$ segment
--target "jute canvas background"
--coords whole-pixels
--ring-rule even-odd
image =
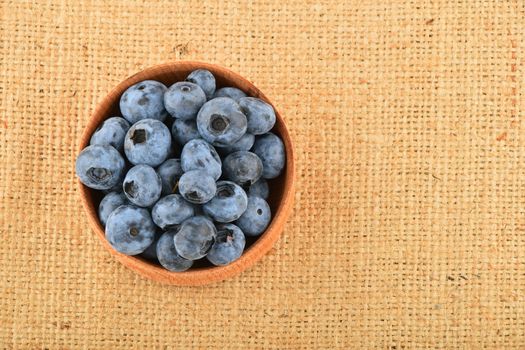
[[[525,3],[521,1],[235,1],[160,1],[34,1],[2,0],[0,10],[0,348],[40,349],[105,348],[327,349],[340,348],[420,349],[424,348],[525,349],[525,182],[524,89]],[[80,134],[96,104],[115,84],[146,66],[185,58],[221,64],[249,78],[270,97],[285,118],[296,144],[297,184],[295,211],[276,247],[256,266],[230,281],[199,288],[168,287],[144,280],[115,261],[90,231],[79,201],[73,166]]]

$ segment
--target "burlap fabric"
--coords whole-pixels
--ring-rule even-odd
[[[525,349],[525,184],[524,89],[525,3],[521,1],[271,1],[161,1],[33,1],[3,0],[0,13],[0,348],[41,349],[105,348],[316,349],[378,348],[385,349]],[[295,140],[298,172],[295,210],[278,244],[260,263],[236,278],[211,286],[190,288],[164,286],[145,280],[116,262],[89,229],[80,204],[74,173],[74,161],[80,134],[97,102],[117,83],[146,66],[179,59],[195,59],[224,65],[253,81],[280,109]]]

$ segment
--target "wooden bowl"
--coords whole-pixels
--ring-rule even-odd
[[[280,136],[284,143],[286,151],[287,163],[283,173],[277,178],[269,181],[270,191],[270,197],[268,201],[272,211],[272,220],[266,231],[259,237],[247,237],[247,245],[243,254],[239,259],[227,266],[217,267],[201,263],[185,272],[170,272],[161,266],[137,256],[128,256],[115,251],[106,240],[104,230],[98,218],[97,211],[102,195],[100,191],[93,190],[78,182],[82,201],[91,227],[106,248],[124,265],[144,276],[152,280],[167,284],[195,286],[223,280],[238,274],[254,264],[265,254],[269,251],[278,238],[283,229],[285,223],[292,210],[293,200],[294,174],[294,158],[292,142],[282,117],[275,108],[277,120],[272,132]],[[120,97],[126,89],[137,82],[150,79],[160,81],[169,87],[173,83],[184,80],[191,71],[200,68],[207,69],[215,75],[218,87],[231,86],[239,88],[251,96],[260,98],[271,104],[267,97],[250,82],[236,73],[219,66],[201,62],[185,61],[167,63],[148,68],[128,78],[116,86],[101,102],[96,108],[80,139],[79,152],[87,146],[94,131],[103,120],[115,115],[120,115],[119,106]]]

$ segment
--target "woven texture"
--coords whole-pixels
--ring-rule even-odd
[[[0,10],[0,348],[40,349],[101,348],[318,349],[376,348],[389,349],[457,348],[466,349],[525,349],[525,182],[524,91],[525,3],[521,1],[278,1],[166,1],[157,3],[130,1],[44,1],[2,0]],[[159,285],[139,277],[114,260],[90,230],[81,207],[73,168],[78,140],[97,102],[117,83],[146,66],[184,58],[221,64],[252,80],[275,103],[285,119],[296,144],[297,181],[294,212],[276,246],[260,263],[236,278],[205,287],[185,288]]]

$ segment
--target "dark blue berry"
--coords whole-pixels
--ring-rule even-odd
[[[207,99],[211,99],[215,91],[216,85],[215,78],[212,73],[207,70],[203,69],[199,69],[190,73],[185,80],[191,82],[200,86],[206,95]]]
[[[216,188],[216,184],[214,179],[205,172],[198,170],[193,170],[185,173],[180,177],[178,184],[178,188],[181,195],[189,202],[197,204],[202,204],[207,202],[215,196]]]
[[[246,211],[242,215],[235,223],[244,233],[247,236],[257,236],[263,233],[266,229],[271,220],[271,213],[270,208],[267,202],[263,199],[259,197],[252,196],[248,196],[248,205]]]
[[[241,185],[249,185],[255,183],[261,176],[263,169],[263,165],[261,160],[255,153],[244,151],[240,151],[229,154],[223,161],[223,175],[229,180]]]
[[[152,208],[152,218],[156,225],[165,230],[171,229],[175,226],[180,224],[188,218],[194,215],[194,210],[193,205],[184,200],[183,197],[177,194],[172,194],[160,199]]]
[[[172,126],[171,130],[173,139],[181,145],[184,145],[191,140],[201,138],[200,134],[198,131],[195,120],[189,120],[175,119]]]
[[[206,257],[211,263],[217,266],[223,266],[231,263],[236,260],[241,256],[245,246],[245,237],[241,229],[235,225],[231,224],[221,224],[217,226],[217,235],[215,241]]]
[[[197,116],[197,127],[202,137],[214,146],[228,146],[233,144],[239,140],[246,132],[247,126],[247,121],[246,117],[242,112],[238,104],[232,99],[225,97],[218,97],[205,103],[200,110]]]
[[[114,147],[107,145],[91,145],[81,151],[76,160],[76,173],[82,183],[91,188],[99,190],[109,190],[119,183],[123,179],[125,168],[125,163],[124,159]]]
[[[141,207],[150,207],[160,198],[162,187],[160,178],[153,168],[147,165],[136,165],[129,170],[123,182],[123,191],[128,199],[131,203]]]
[[[275,113],[273,107],[259,98],[249,97],[244,97],[239,100],[239,105],[241,109],[246,116],[248,124],[246,131],[255,135],[260,135],[269,132],[273,127],[275,125],[276,119]]]
[[[175,193],[175,188],[178,180],[183,173],[183,171],[180,163],[180,159],[176,159],[172,158],[174,159],[169,159],[164,162],[157,168],[157,172],[161,180],[162,186],[162,194],[163,196]]]
[[[164,102],[166,110],[168,111],[170,115],[176,118],[186,120],[195,118],[199,110],[206,101],[206,96],[201,87],[196,84],[189,82],[179,82],[172,85],[167,91],[164,96]]]
[[[205,217],[201,216],[194,216],[184,221],[181,225],[174,239],[175,248],[179,255],[190,260],[196,260],[206,256],[214,242],[216,235],[216,229],[212,221]]]
[[[215,148],[202,139],[195,139],[188,142],[183,148],[181,155],[181,163],[182,169],[186,172],[193,170],[201,170],[207,173],[216,180],[221,176],[222,171],[221,166],[222,168],[221,160]]]
[[[239,140],[233,144],[229,146],[221,147],[216,147],[217,151],[223,155],[226,155],[234,152],[241,151],[249,151],[252,147],[254,143],[255,139],[255,136],[251,134],[247,133],[246,132]]]
[[[107,220],[106,229],[106,238],[114,249],[124,254],[131,255],[136,255],[141,253],[153,243],[155,235],[156,228],[147,209],[126,205],[122,205],[113,211]]]
[[[167,113],[164,107],[164,94],[167,89],[165,85],[159,82],[150,80],[146,80],[138,83],[128,88],[121,97],[120,102],[120,109],[122,114],[126,120],[133,124],[143,119],[154,119],[164,121],[167,115]]]
[[[261,178],[258,180],[250,186],[249,185],[248,195],[251,196],[257,196],[262,198],[266,200],[268,198],[269,194],[269,187],[267,181],[263,178]]]
[[[156,247],[156,254],[159,261],[161,265],[165,268],[170,271],[176,272],[180,272],[184,271],[188,269],[193,265],[193,261],[184,258],[179,255],[175,248],[174,242],[174,238],[176,234],[176,230],[172,230],[164,233],[159,240]]]
[[[127,199],[125,195],[121,192],[111,192],[104,196],[99,205],[98,213],[102,226],[106,226],[107,219],[114,210],[120,206],[127,203]]]
[[[284,145],[279,137],[272,133],[267,133],[258,137],[257,136],[252,151],[262,160],[263,168],[262,177],[268,179],[275,178],[280,175],[285,165],[286,159]]]
[[[217,190],[214,197],[207,203],[203,205],[204,213],[210,216],[214,221],[225,223],[235,221],[243,214],[247,207],[247,196],[245,192],[241,187],[234,183],[229,181],[219,181],[217,184]]]
[[[241,90],[237,88],[231,87],[224,87],[219,89],[218,88],[214,94],[213,98],[220,97],[228,97],[238,102],[241,98],[246,97],[246,94]]]
[[[121,152],[123,148],[125,136],[127,132],[131,125],[123,118],[119,117],[112,117],[102,122],[102,123],[95,131],[92,136],[90,140],[90,145],[111,145],[116,149]]]
[[[157,120],[149,119],[144,119],[131,126],[126,135],[124,146],[125,153],[129,161],[134,165],[141,164],[145,164],[154,167],[159,165],[166,160],[171,150],[171,135],[169,130],[165,124]]]

